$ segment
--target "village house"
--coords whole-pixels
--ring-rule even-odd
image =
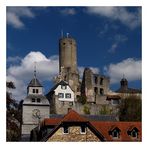
[[[39,141],[54,142],[58,141],[65,142],[83,142],[92,141],[97,142],[110,141],[141,141],[142,137],[141,132],[141,122],[129,122],[109,121],[97,121],[91,120],[78,114],[78,113],[71,109],[69,111],[64,117],[60,118],[47,118],[42,121],[40,125],[40,129],[38,132],[34,130],[32,131],[32,140],[35,141],[35,140]],[[38,133],[37,135],[33,134],[34,132]],[[37,139],[34,138],[36,137]]]

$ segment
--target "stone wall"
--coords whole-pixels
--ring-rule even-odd
[[[99,139],[98,138],[93,132],[92,134],[92,131],[88,128],[86,128],[86,132],[85,134],[81,134],[80,131],[80,127],[78,126],[73,126],[69,127],[69,132],[68,134],[64,134],[63,131],[63,127],[59,128],[47,141],[48,142],[52,142],[56,141],[59,142],[57,141],[62,142],[81,142],[92,141],[97,142],[101,140]]]

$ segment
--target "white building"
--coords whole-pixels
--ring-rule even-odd
[[[54,86],[47,95],[47,97],[49,101],[51,106],[50,110],[52,114],[60,114],[67,113],[67,111],[69,108],[73,108],[74,104],[74,92],[71,88],[67,82],[62,80],[63,81],[61,81]]]

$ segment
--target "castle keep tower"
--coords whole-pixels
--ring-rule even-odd
[[[68,36],[66,37],[62,37],[59,41],[59,58],[60,71],[61,73],[63,67],[65,72],[66,70],[67,72],[69,71],[73,73],[78,73],[77,70],[77,60],[76,41],[72,38]]]
[[[68,34],[67,35],[66,37],[62,37],[59,41],[59,75],[57,80],[56,83],[60,82],[62,80],[67,81],[72,89],[75,93],[75,95],[79,95],[80,90],[79,77],[78,71],[77,68],[77,51],[76,42],[71,36],[70,38]]]

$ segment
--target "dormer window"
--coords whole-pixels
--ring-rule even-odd
[[[113,139],[117,139],[120,138],[120,129],[118,127],[114,127],[114,126],[110,129],[109,134],[110,135],[111,135]]]
[[[61,89],[65,89],[63,90],[67,89],[67,86],[66,85],[61,85]]]
[[[80,131],[81,134],[86,134],[86,127],[85,126],[81,126]]]
[[[64,134],[68,134],[69,132],[69,130],[67,126],[64,126],[63,128],[63,132]]]
[[[127,134],[133,138],[138,138],[138,132],[139,130],[135,127],[130,127],[128,131],[127,130]]]
[[[115,131],[112,131],[112,137],[115,138],[119,138],[119,132],[117,130],[113,130]]]

